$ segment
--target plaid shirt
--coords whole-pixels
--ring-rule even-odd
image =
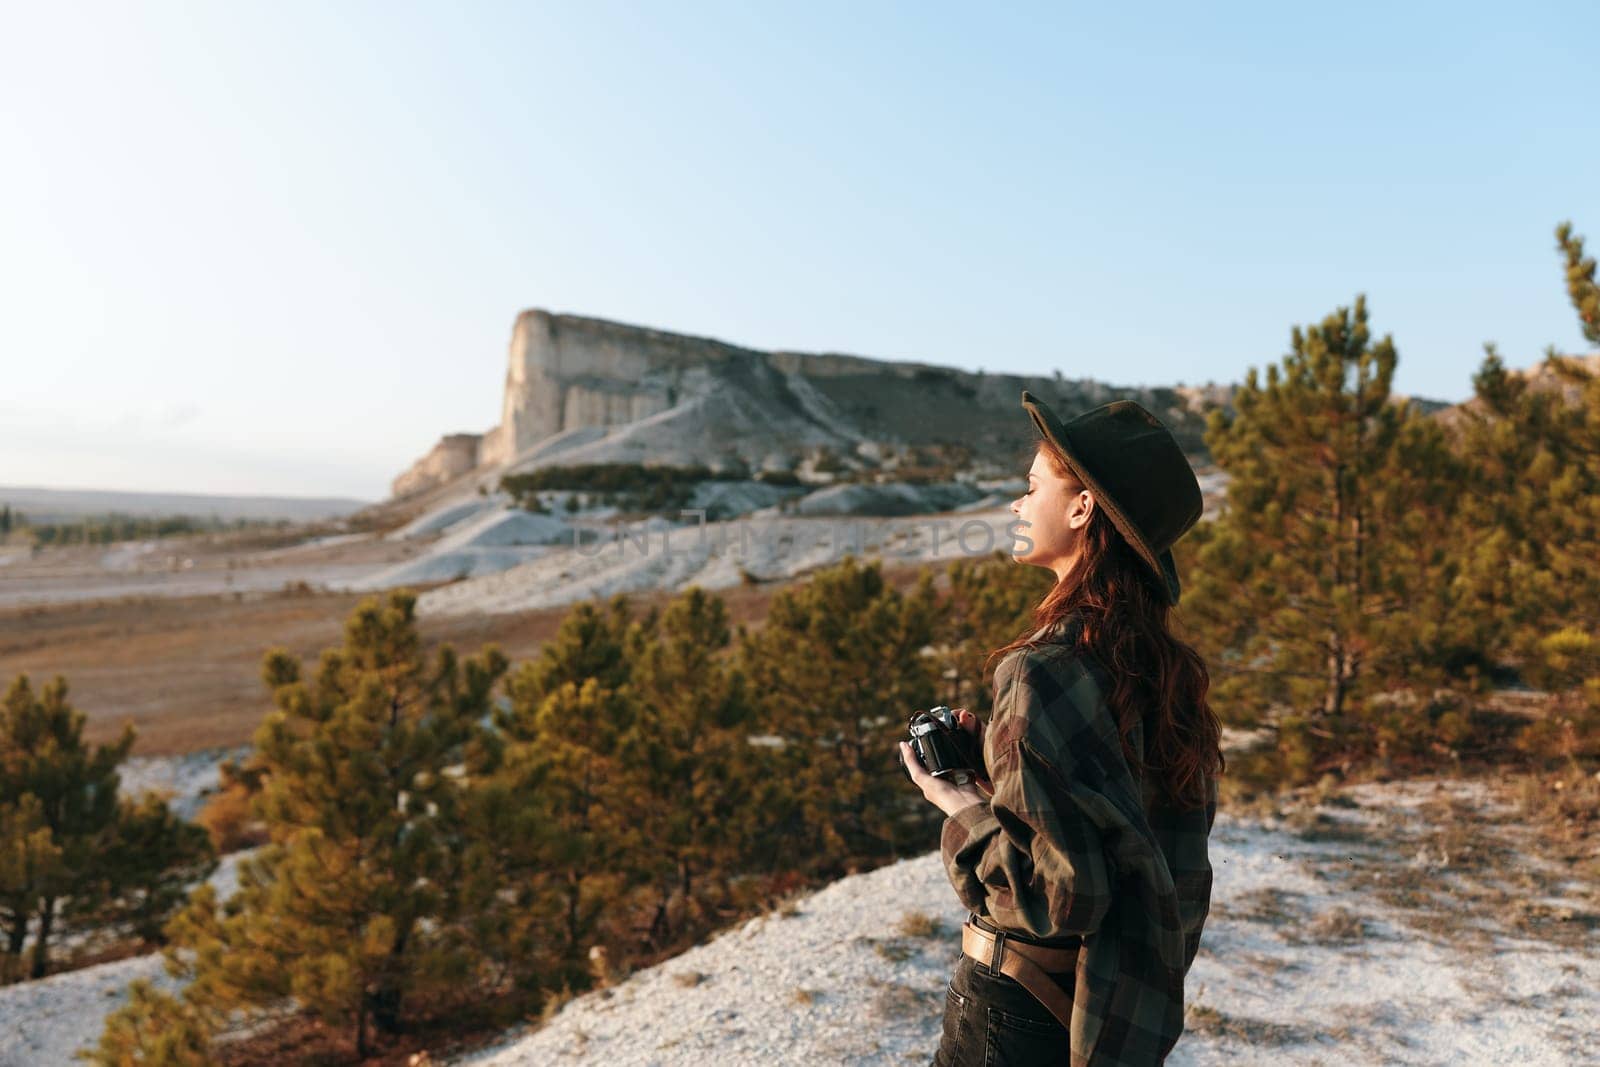
[[[995,672],[996,702],[982,748],[995,795],[945,819],[940,846],[949,878],[963,904],[998,927],[1036,938],[1081,937],[1070,1023],[1070,1067],[1141,1067],[1162,1062],[1183,1031],[1183,982],[1196,953],[1210,902],[1212,874],[1207,845],[1217,805],[1216,780],[1208,782],[1209,798],[1203,809],[1179,811],[1153,786],[1142,790],[1123,756],[1114,715],[1104,700],[1112,685],[1102,666],[1064,643],[1049,643],[1008,653]],[[1142,754],[1142,728],[1135,727],[1131,744]]]

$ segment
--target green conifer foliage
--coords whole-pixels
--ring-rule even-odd
[[[361,1055],[370,1051],[372,1030],[391,1032],[428,999],[466,993],[478,986],[481,946],[473,945],[461,920],[466,853],[468,766],[481,756],[493,688],[508,664],[494,646],[462,662],[447,646],[430,666],[421,657],[413,593],[403,590],[361,602],[347,622],[343,647],[324,652],[314,681],[302,682],[298,662],[281,649],[267,654],[263,672],[277,705],[256,733],[257,756],[266,773],[257,806],[272,842],[239,865],[240,889],[219,912],[209,887],[202,887],[170,926],[175,966],[195,977],[187,995],[198,1008],[214,1013],[292,998],[330,1024],[349,1028]]]
[[[139,979],[129,985],[129,1002],[107,1017],[105,1028],[97,1047],[79,1051],[76,1057],[102,1067],[213,1067],[215,1061],[210,1052],[212,1025],[187,1000],[163,992],[147,979]]]
[[[1455,447],[1469,467],[1456,527],[1456,540],[1464,564],[1460,584],[1463,645],[1479,648],[1488,662],[1528,662],[1539,636],[1549,622],[1566,620],[1574,609],[1573,589],[1559,582],[1555,558],[1564,552],[1559,527],[1563,517],[1549,505],[1556,486],[1571,483],[1573,473],[1562,442],[1562,401],[1556,392],[1530,388],[1527,378],[1509,373],[1491,345],[1474,379],[1475,401],[1463,407]]]
[[[750,745],[757,711],[743,676],[727,662],[731,633],[725,603],[696,587],[673,599],[652,627],[641,623],[635,636],[631,688],[637,701],[637,717],[620,750],[624,772],[638,795],[633,807],[648,847],[641,853],[642,875],[655,896],[650,938],[659,945],[674,937],[684,919],[704,918],[703,900],[715,883],[726,898],[731,875],[756,849],[764,818],[758,800],[760,782],[767,778],[768,750]]]
[[[1573,234],[1570,222],[1562,222],[1556,229],[1558,248],[1564,257],[1565,275],[1569,297],[1579,317],[1583,336],[1591,343],[1600,345],[1600,286],[1596,282],[1596,261],[1584,253],[1584,239]]]
[[[15,969],[24,947],[30,918],[35,926],[26,973],[35,979],[47,973],[50,940],[67,899],[86,909],[95,888],[95,868],[103,851],[114,841],[119,810],[117,769],[135,742],[131,725],[114,744],[90,748],[82,739],[85,717],[68,703],[66,679],[57,677],[36,694],[25,675],[17,677],[0,706],[0,808],[12,811],[10,822],[21,836],[20,855],[33,858],[12,869],[23,873],[0,900],[0,921],[5,925],[8,969]],[[36,832],[41,825],[49,834],[50,846],[42,846]]]
[[[1558,681],[1580,682],[1592,711],[1600,711],[1600,371],[1550,353],[1546,361],[1563,387],[1561,441],[1566,459],[1563,474],[1552,487],[1552,499],[1561,521],[1552,534],[1557,543],[1554,559],[1558,579],[1568,587],[1573,606],[1565,625],[1548,631],[1541,640],[1542,659]],[[1600,287],[1595,283],[1596,261],[1585,255],[1583,241],[1564,226],[1558,234],[1566,260],[1569,291],[1587,340],[1600,345]],[[1600,721],[1591,719],[1589,748],[1600,756]]]
[[[783,740],[781,785],[789,803],[770,807],[773,835],[790,843],[791,855],[820,873],[837,872],[856,862],[894,854],[901,841],[898,826],[909,802],[926,807],[899,769],[896,742],[904,737],[909,714],[932,705],[936,690],[934,658],[923,651],[933,638],[937,603],[926,595],[904,596],[887,584],[879,564],[862,565],[851,555],[837,565],[815,572],[808,581],[775,594],[764,627],[743,635],[739,662],[760,702],[765,732]]]
[[[1226,501],[1216,520],[1183,550],[1190,581],[1183,613],[1216,672],[1213,702],[1238,724],[1255,724],[1270,710],[1280,716],[1281,742],[1291,777],[1321,769],[1318,751],[1360,744],[1368,700],[1396,682],[1416,681],[1418,669],[1439,658],[1440,628],[1415,628],[1413,609],[1447,616],[1447,607],[1431,602],[1450,586],[1449,552],[1430,528],[1453,509],[1447,440],[1406,402],[1391,402],[1390,387],[1398,356],[1392,339],[1372,340],[1363,296],[1350,308],[1342,307],[1317,325],[1292,331],[1292,350],[1261,379],[1253,367],[1235,397],[1235,415],[1213,411],[1205,442],[1230,477]]]
[[[615,905],[625,889],[628,863],[641,847],[639,796],[630,797],[618,754],[623,735],[631,728],[637,712],[633,698],[626,689],[608,689],[593,677],[580,683],[566,680],[534,706],[513,697],[512,713],[518,739],[506,749],[501,777],[507,798],[539,826],[537,832],[508,843],[512,872],[529,879],[528,907],[540,927],[527,934],[548,941],[556,973],[550,977],[576,989],[588,983],[587,953],[592,946],[615,935],[606,922],[617,920]]]
[[[91,891],[74,899],[69,915],[98,926],[119,926],[147,943],[163,941],[163,926],[170,915],[185,902],[190,886],[209,877],[218,864],[207,831],[178,817],[158,798],[148,795],[122,803],[114,836],[94,862],[86,880]]]
[[[618,690],[629,678],[627,636],[631,618],[631,606],[626,596],[620,594],[611,598],[602,609],[589,602],[578,603],[564,617],[554,637],[542,646],[534,660],[524,664],[507,679],[507,691],[514,703],[524,708],[533,708],[565,681],[580,685],[591,678],[606,690]],[[515,735],[522,719],[507,724]]]
[[[62,852],[44,819],[42,804],[37,797],[25,793],[14,801],[0,804],[0,921],[4,922],[5,953],[0,959],[0,983],[15,981],[25,974],[24,952],[29,918],[36,912],[48,887],[61,884],[65,877]]]
[[[1509,372],[1491,344],[1474,380],[1475,398],[1465,409],[1457,448],[1472,470],[1456,536],[1468,563],[1463,576],[1464,617],[1473,621],[1488,658],[1515,666],[1530,684],[1555,691],[1566,709],[1530,726],[1518,743],[1534,754],[1600,758],[1600,375],[1553,350],[1528,375]],[[1594,261],[1585,255],[1583,243],[1564,222],[1556,232],[1567,288],[1587,340],[1596,341]]]
[[[117,769],[132,747],[135,732],[129,726],[114,744],[90,748],[82,739],[85,717],[68,703],[66,679],[58,677],[36,694],[25,675],[12,684],[0,709],[0,923],[4,936],[0,978],[41,977],[48,971],[51,940],[61,922],[80,929],[116,929],[146,940],[159,940],[161,924],[181,902],[188,883],[206,877],[215,866],[215,857],[204,832],[176,817],[162,800],[149,795],[136,801],[119,798]]]
[[[637,650],[628,598],[618,595],[602,609],[587,603],[575,606],[537,656],[506,679],[507,706],[496,713],[499,740],[484,769],[493,771],[478,793],[474,811],[482,886],[501,884],[500,907],[487,910],[482,921],[498,928],[497,961],[524,987],[581,989],[592,980],[587,954],[595,945],[625,939],[624,918],[618,906],[643,839],[639,829],[641,797],[624,777],[619,749],[636,720],[636,701],[627,683]]]
[[[1553,362],[1556,374],[1573,390],[1576,398],[1564,411],[1562,436],[1566,458],[1561,476],[1552,483],[1549,509],[1554,512],[1552,564],[1556,582],[1562,590],[1561,602],[1571,606],[1563,619],[1546,618],[1536,649],[1534,681],[1556,689],[1578,688],[1581,704],[1573,710],[1574,735],[1569,753],[1600,760],[1600,373],[1557,357]]]

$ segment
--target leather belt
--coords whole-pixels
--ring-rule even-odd
[[[1069,1028],[1073,1000],[1050,976],[1049,972],[1063,973],[1075,970],[1079,950],[1050,948],[1009,938],[1004,931],[989,932],[976,925],[970,917],[962,930],[962,949],[965,954],[982,963],[993,973],[1003,974],[1018,982],[1043,1004],[1064,1027]]]

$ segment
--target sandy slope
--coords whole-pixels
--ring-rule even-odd
[[[1447,928],[1457,920],[1436,910],[1393,907],[1354,887],[1354,876],[1375,869],[1397,879],[1420,869],[1427,881],[1446,874],[1427,853],[1409,851],[1432,824],[1421,803],[1432,795],[1480,809],[1492,807],[1488,794],[1474,783],[1412,783],[1350,791],[1355,807],[1320,808],[1320,815],[1351,832],[1298,834],[1280,822],[1220,818],[1213,836],[1214,910],[1187,986],[1189,1027],[1170,1064],[1562,1064],[1580,1062],[1600,1021],[1600,955],[1592,926],[1575,944],[1498,928],[1470,947]],[[797,916],[759,919],[618,985],[572,1001],[544,1029],[460,1061],[480,1067],[518,1067],[566,1062],[624,1065],[927,1063],[937,1042],[946,981],[958,953],[957,927],[963,917],[935,853],[836,883],[800,902]],[[933,938],[897,936],[896,926],[908,912],[937,917],[944,930]],[[1595,912],[1594,887],[1568,886],[1567,906]]]
[[[139,978],[149,979],[170,992],[179,984],[165,974],[160,954],[150,954],[53,975],[41,980],[0,987],[0,1067],[47,1067],[74,1064],[73,1050],[98,1043],[105,1016],[125,1002],[127,985]],[[240,853],[225,857],[209,881],[223,899],[237,890],[237,861],[249,853]]]
[[[1188,985],[1188,1030],[1169,1062],[1176,1064],[1565,1064],[1583,1062],[1600,1019],[1600,895],[1536,853],[1507,807],[1481,782],[1446,780],[1353,787],[1319,805],[1260,820],[1220,813],[1212,839],[1213,909]],[[934,852],[840,881],[798,901],[792,913],[757,918],[654,968],[570,1002],[548,1025],[462,1059],[475,1067],[519,1067],[554,1063],[645,1064],[927,1063],[936,1044],[946,982],[956,959],[961,911]],[[157,958],[145,957],[0,989],[0,1067],[66,1065],[78,1043],[93,1040],[132,977],[159,975]],[[897,929],[907,915],[938,920],[934,936],[904,935]],[[1516,909],[1485,893],[1508,879]]]
[[[844,555],[904,563],[979,557],[1011,549],[1010,512],[992,509],[983,511],[901,518],[792,518],[762,514],[692,527],[640,523],[625,525],[602,541],[578,547],[565,544],[516,567],[429,590],[418,601],[418,613],[436,615],[517,611],[647,590],[677,590],[694,584],[711,591],[741,584],[746,573],[759,580],[785,580],[842,560]]]

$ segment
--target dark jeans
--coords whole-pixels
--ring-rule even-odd
[[[998,1067],[1002,1065],[1066,1065],[1070,1048],[1068,1031],[1029,991],[1008,976],[989,972],[986,966],[962,953],[948,985],[940,1044],[930,1067]],[[1069,973],[1051,976],[1070,996],[1074,977]]]

